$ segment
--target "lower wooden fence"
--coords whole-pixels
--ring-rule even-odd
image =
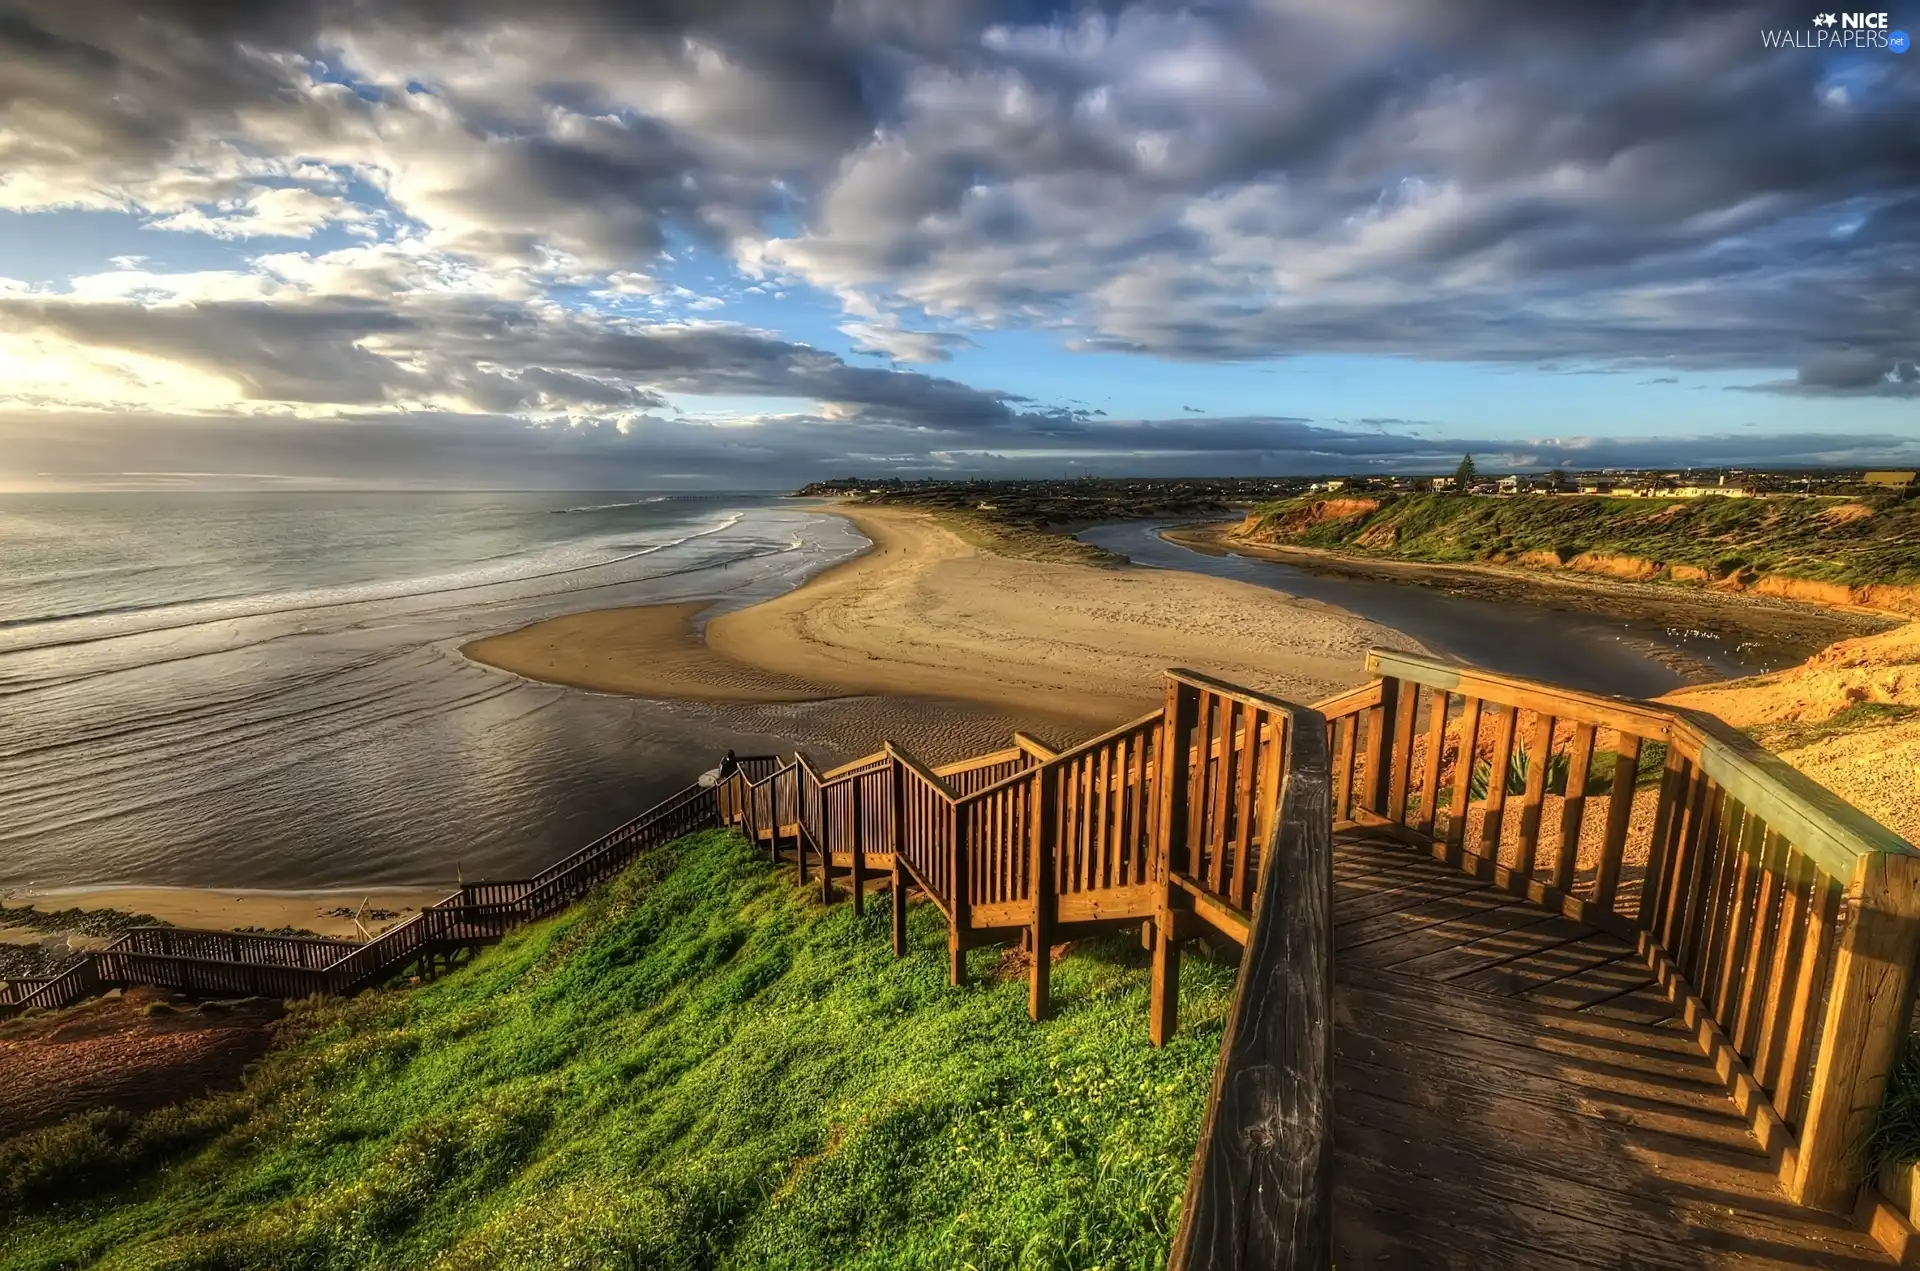
[[[10,983],[0,999],[0,1019],[30,1009],[61,1009],[115,987],[152,986],[196,995],[298,998],[320,993],[347,994],[392,978],[409,966],[494,940],[514,927],[561,910],[628,865],[639,853],[720,821],[716,789],[694,785],[530,879],[469,884],[366,943],[165,927],[134,928],[98,951],[86,954],[58,976]],[[766,771],[775,763],[770,756],[744,761]]]

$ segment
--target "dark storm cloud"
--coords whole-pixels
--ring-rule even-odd
[[[1688,367],[1799,366],[1837,346],[1899,363],[1920,356],[1920,81],[1881,60],[1762,49],[1761,30],[1805,26],[1803,4],[1760,0],[1641,6],[1404,0],[1349,7],[1292,0],[1194,10],[1139,4],[1052,11],[1027,5],[741,0],[634,5],[566,0],[539,6],[421,0],[141,5],[30,0],[0,20],[0,166],[83,175],[90,190],[179,202],[238,181],[213,144],[392,166],[390,199],[461,252],[526,260],[550,244],[600,266],[646,261],[679,229],[818,282],[993,325],[1067,319],[1093,346],[1204,360],[1332,351],[1493,360],[1656,359]],[[356,73],[357,90],[314,84],[303,56]],[[781,238],[768,217],[795,214],[800,232]]]
[[[0,420],[10,445],[0,452],[0,479],[107,485],[150,485],[167,481],[147,474],[186,473],[224,483],[509,487],[647,487],[697,473],[705,484],[791,488],[808,480],[852,473],[1053,476],[1065,468],[1092,467],[1104,474],[1450,472],[1463,452],[1475,453],[1483,470],[1710,464],[1768,466],[1913,464],[1920,454],[1912,439],[1873,435],[1716,436],[1523,442],[1461,436],[1421,439],[1321,427],[1290,419],[1119,421],[1093,429],[1062,428],[1019,449],[991,429],[953,428],[937,432],[892,422],[794,417],[775,426],[723,426],[644,414],[620,426],[594,421],[534,428],[505,416],[421,413],[321,420],[30,414]]]
[[[233,380],[256,399],[352,406],[408,403],[451,394],[482,412],[604,411],[662,405],[661,393],[808,399],[835,408],[843,418],[882,421],[933,430],[1043,428],[1076,413],[1024,408],[1025,400],[934,376],[850,365],[838,357],[757,331],[730,326],[623,323],[547,308],[447,297],[415,297],[397,306],[334,299],[165,304],[0,296],[0,327],[31,333],[51,332],[87,345],[147,352]]]
[[[475,473],[554,465],[735,459],[773,478],[835,464],[1044,470],[1058,451],[1125,465],[1428,466],[1466,449],[1524,457],[1516,443],[1466,436],[1414,440],[1377,423],[1355,432],[1278,419],[1110,420],[935,376],[865,365],[739,326],[649,324],[527,298],[560,281],[590,288],[614,268],[646,273],[687,241],[726,251],[776,285],[794,277],[841,294],[856,343],[901,361],[947,361],[979,327],[1047,327],[1077,346],[1204,362],[1326,352],[1654,370],[1752,370],[1760,391],[1833,398],[1920,395],[1920,81],[1899,58],[1763,50],[1760,31],[1806,25],[1798,0],[1712,0],[1681,6],[1462,0],[1059,7],[933,0],[480,1],[25,0],[0,11],[0,208],[117,207],[183,226],[220,222],[229,236],[371,224],[487,278],[485,286],[376,273],[236,302],[0,295],[5,325],[90,348],[133,349],[231,379],[254,401],[416,411],[406,419],[337,425],[204,421],[123,433],[127,445],[197,447],[211,437],[291,463],[376,471],[352,446],[398,467],[436,447]],[[1548,462],[1840,462],[1912,452],[1897,438],[1749,437],[1527,444]],[[659,417],[667,393],[800,399],[807,413],[761,429],[719,430]],[[604,416],[624,422],[528,428],[512,415]],[[291,186],[305,196],[262,207],[259,192]]]

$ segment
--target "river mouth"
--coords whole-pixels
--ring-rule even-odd
[[[1220,540],[1215,525],[1161,521],[1107,523],[1080,531],[1080,540],[1125,555],[1141,566],[1185,570],[1245,582],[1337,607],[1407,634],[1435,653],[1501,673],[1630,697],[1653,697],[1681,687],[1773,671],[1799,663],[1833,641],[1897,626],[1892,620],[1771,600],[1606,579],[1530,579],[1517,572],[1286,552],[1272,553]]]

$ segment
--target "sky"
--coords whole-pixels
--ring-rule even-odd
[[[1584,0],[1041,4],[1014,0],[386,0],[17,0],[0,10],[0,490],[199,488],[781,488],[839,475],[1221,475],[1447,471],[1468,451],[1485,471],[1550,467],[1879,465],[1920,462],[1920,68],[1867,19],[1842,48],[1806,4]],[[1887,29],[1920,31],[1920,6],[1886,14]]]

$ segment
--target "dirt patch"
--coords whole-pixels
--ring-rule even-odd
[[[1348,520],[1371,514],[1379,508],[1379,500],[1363,498],[1333,498],[1315,501],[1289,511],[1281,520],[1270,527],[1273,532],[1282,538],[1299,534],[1315,526],[1334,521]]]
[[[0,1138],[49,1125],[79,1112],[110,1108],[137,1114],[213,1091],[237,1086],[245,1069],[271,1048],[273,1023],[283,1013],[280,1003],[254,999],[232,1003],[178,1004],[168,994],[136,989],[124,995],[94,1001],[58,1014],[24,1017],[0,1027]]]
[[[1770,575],[1758,578],[1749,589],[1757,594],[1816,604],[1845,606],[1856,603],[1853,589],[1845,585]]]
[[[1873,509],[1863,504],[1843,504],[1828,509],[1822,512],[1819,519],[1831,525],[1846,524],[1869,518],[1873,515]]]
[[[1588,552],[1579,555],[1569,562],[1567,567],[1576,571],[1632,580],[1642,580],[1654,577],[1662,570],[1663,564],[1628,555]]]
[[[1027,937],[1024,931],[1019,941],[1006,946],[1002,955],[991,973],[991,978],[997,982],[1023,980],[1027,979],[1032,965],[1032,956],[1026,944]],[[1070,941],[1053,946],[1050,955],[1050,964],[1057,965],[1071,953],[1075,942]]]

